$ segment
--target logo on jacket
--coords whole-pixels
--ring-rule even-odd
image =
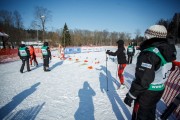
[[[152,64],[142,62],[141,66],[146,68],[151,69],[152,68]]]

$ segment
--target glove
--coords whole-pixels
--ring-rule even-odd
[[[108,50],[107,49],[106,54],[109,54],[110,50]]]
[[[131,107],[131,103],[132,103],[134,99],[130,97],[128,93],[127,92],[125,99],[124,98],[124,103],[128,105],[130,107]]]

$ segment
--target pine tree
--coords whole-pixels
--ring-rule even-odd
[[[64,47],[72,45],[71,37],[69,31],[67,24],[65,23],[63,30],[61,43],[63,47],[64,45]]]

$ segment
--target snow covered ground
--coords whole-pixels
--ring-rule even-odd
[[[23,75],[19,71],[21,64],[20,60],[4,64],[0,64],[0,119],[9,120],[29,120],[33,119],[40,120],[94,120],[130,120],[131,118],[132,108],[125,105],[123,101],[128,90],[130,85],[132,76],[133,66],[135,66],[136,59],[133,60],[133,64],[131,66],[127,66],[125,73],[127,87],[123,89],[116,90],[119,85],[119,80],[117,74],[117,67],[116,60],[112,57],[108,57],[107,66],[107,72],[106,69],[106,55],[104,51],[102,52],[82,53],[78,54],[74,54],[68,55],[66,60],[61,60],[57,57],[53,57],[50,62],[50,72],[43,72],[43,66],[42,59],[38,57],[39,67],[31,66],[31,72],[27,72],[25,67]],[[58,55],[57,51],[52,51],[53,56],[57,56]],[[85,60],[89,61],[86,63],[83,61]],[[108,80],[108,87],[107,84],[107,78]],[[178,51],[178,57],[179,55],[179,49]]]

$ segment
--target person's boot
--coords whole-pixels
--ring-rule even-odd
[[[45,67],[46,70],[44,71],[48,71],[46,72],[50,71],[49,67]]]
[[[46,71],[46,67],[44,66],[43,65],[43,70]]]

